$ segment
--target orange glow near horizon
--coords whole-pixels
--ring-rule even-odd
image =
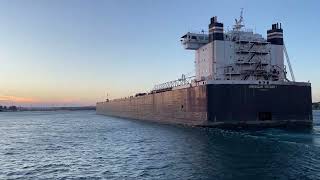
[[[95,102],[93,101],[80,100],[78,99],[66,98],[51,100],[46,100],[35,98],[23,97],[4,95],[0,95],[0,105],[7,105],[26,106],[84,106],[95,105]]]
[[[104,101],[108,97],[109,99],[113,99],[131,96],[138,92],[144,92],[147,90],[139,89],[138,86],[126,91],[129,87],[122,88],[117,87],[113,87],[113,89],[107,87],[95,88],[90,89],[80,85],[76,85],[65,88],[57,89],[53,87],[34,85],[34,87],[28,86],[24,86],[24,88],[20,88],[18,84],[8,84],[4,83],[6,88],[2,89],[2,92],[0,92],[0,105],[4,105],[29,106],[45,106],[49,107],[54,106],[94,106],[98,102]],[[75,86],[76,86],[76,89],[70,89]],[[33,88],[36,86],[41,88]],[[108,88],[108,91],[104,90]],[[12,83],[15,81],[10,81]]]

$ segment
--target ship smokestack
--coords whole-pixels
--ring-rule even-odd
[[[279,23],[275,23],[277,24],[272,24],[272,28],[271,29],[267,31],[267,41],[271,43],[272,44],[279,45],[283,45],[283,29],[281,27],[281,22],[279,27]]]
[[[223,35],[223,23],[218,22],[217,17],[218,16],[215,16],[210,19],[209,30],[209,42],[211,42],[217,40],[224,40]]]

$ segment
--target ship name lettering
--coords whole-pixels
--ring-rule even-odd
[[[277,87],[274,85],[249,85],[249,88],[256,89],[273,89]]]

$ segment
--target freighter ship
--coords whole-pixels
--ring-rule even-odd
[[[111,100],[107,99],[103,102],[98,102],[96,106],[97,114],[166,123],[171,123],[198,126],[228,128],[265,127],[312,127],[312,109],[311,82],[296,82],[292,70],[283,39],[283,30],[280,23],[272,24],[271,29],[267,30],[267,38],[244,28],[242,12],[240,18],[235,20],[235,24],[231,30],[225,32],[223,23],[219,22],[216,16],[211,18],[208,32],[193,33],[189,32],[181,37],[181,43],[186,50],[195,50],[195,76],[187,77],[183,74],[180,79],[157,85],[149,93],[138,93],[134,96]],[[289,80],[286,67],[288,67],[291,75]],[[286,58],[288,66],[284,66]]]

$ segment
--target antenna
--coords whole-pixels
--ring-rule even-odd
[[[106,102],[109,102],[109,96],[108,92],[106,93],[107,99],[106,97]]]
[[[241,8],[240,16],[239,20],[237,19],[235,19],[234,31],[235,30],[240,30],[243,26],[244,28],[244,24],[241,24],[244,22],[243,15],[243,8]]]
[[[241,8],[240,17],[240,21],[243,22],[243,9],[245,8]]]

